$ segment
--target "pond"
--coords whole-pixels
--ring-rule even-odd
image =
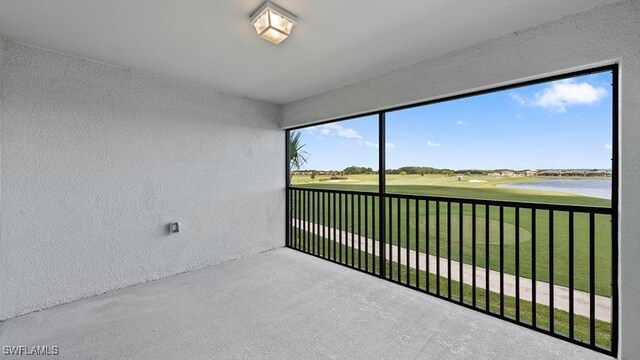
[[[519,188],[535,190],[554,191],[581,195],[607,199],[611,199],[611,179],[556,179],[537,182],[501,184],[496,186],[501,187]]]

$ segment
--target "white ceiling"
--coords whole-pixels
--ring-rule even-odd
[[[278,0],[274,2],[298,16],[299,22],[294,28],[291,37],[277,47],[257,37],[248,20],[249,14],[260,4],[259,0],[0,0],[0,35],[4,38],[208,87],[251,98],[282,104],[385,73],[391,70],[535,25],[565,15],[606,3],[613,0],[358,0]]]

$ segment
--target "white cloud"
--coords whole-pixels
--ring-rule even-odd
[[[314,134],[319,132],[321,135],[328,136],[337,136],[346,138],[350,138],[362,140],[363,138],[356,130],[337,124],[324,124],[326,125],[321,125],[305,128],[304,131],[310,134]]]
[[[607,150],[611,150],[612,149],[612,145],[610,144],[604,144],[604,148],[609,149]]]
[[[528,104],[528,100],[516,93],[511,93],[510,95],[512,99],[519,103],[520,105],[524,105],[523,106]]]
[[[386,148],[389,149],[394,149],[395,147],[395,145],[393,143],[389,142],[386,143]]]
[[[348,138],[358,139],[362,140],[363,138],[357,131],[351,128],[348,128],[341,125],[335,124],[320,125],[321,132],[326,135],[337,136]]]
[[[608,94],[606,88],[594,86],[586,82],[577,83],[572,79],[568,79],[552,82],[550,86],[537,93],[531,98],[526,98],[518,94],[511,94],[512,98],[521,105],[535,106],[558,112],[565,112],[568,106],[593,104],[597,102]]]
[[[468,127],[469,125],[469,124],[461,120],[457,120],[456,123],[457,126],[462,128],[463,127]]]
[[[438,147],[441,145],[438,143],[436,143],[430,140],[428,140],[427,143],[428,146],[433,147]]]

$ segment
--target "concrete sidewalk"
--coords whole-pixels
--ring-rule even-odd
[[[429,263],[429,273],[437,274],[437,261],[436,256],[419,252],[417,266],[415,250],[409,250],[409,256],[408,263],[411,268],[425,270]],[[584,291],[574,290],[574,311],[575,315],[590,316],[590,294]],[[595,317],[599,320],[611,322],[611,298],[595,295]],[[319,235],[325,234],[327,239],[333,241],[333,228],[305,221],[294,219],[292,224],[297,227]],[[554,308],[569,312],[569,288],[562,286],[554,285]],[[549,306],[550,300],[550,284],[542,281],[536,281],[536,303]],[[407,253],[406,248],[391,245],[391,250],[389,258],[389,244],[386,244],[387,260],[398,262],[399,255],[401,265],[407,265]],[[533,282],[530,278],[519,277],[520,299],[532,302],[533,297],[532,292]],[[360,244],[360,250],[364,252],[368,245],[368,253],[373,254],[379,246],[379,242],[356,235],[353,238],[356,250]],[[504,273],[504,295],[515,297],[516,287],[516,276]],[[489,291],[500,293],[500,272],[489,270]],[[482,289],[486,287],[486,273],[485,268],[476,266],[476,287]],[[462,280],[466,284],[473,285],[473,265],[463,264]],[[352,234],[346,231],[336,230],[336,241],[341,238],[344,245],[351,245]],[[451,280],[460,281],[459,262],[451,260]],[[448,259],[440,257],[440,276],[448,278]]]

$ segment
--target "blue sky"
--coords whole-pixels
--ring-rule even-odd
[[[500,168],[523,169],[564,168],[611,168],[612,123],[611,72],[606,72],[509,90],[386,113],[387,169],[413,165],[457,169],[495,169]],[[308,163],[302,169],[341,170],[350,165],[370,167],[377,170],[377,150],[378,144],[377,115],[307,128],[303,130],[302,140],[309,155]]]

